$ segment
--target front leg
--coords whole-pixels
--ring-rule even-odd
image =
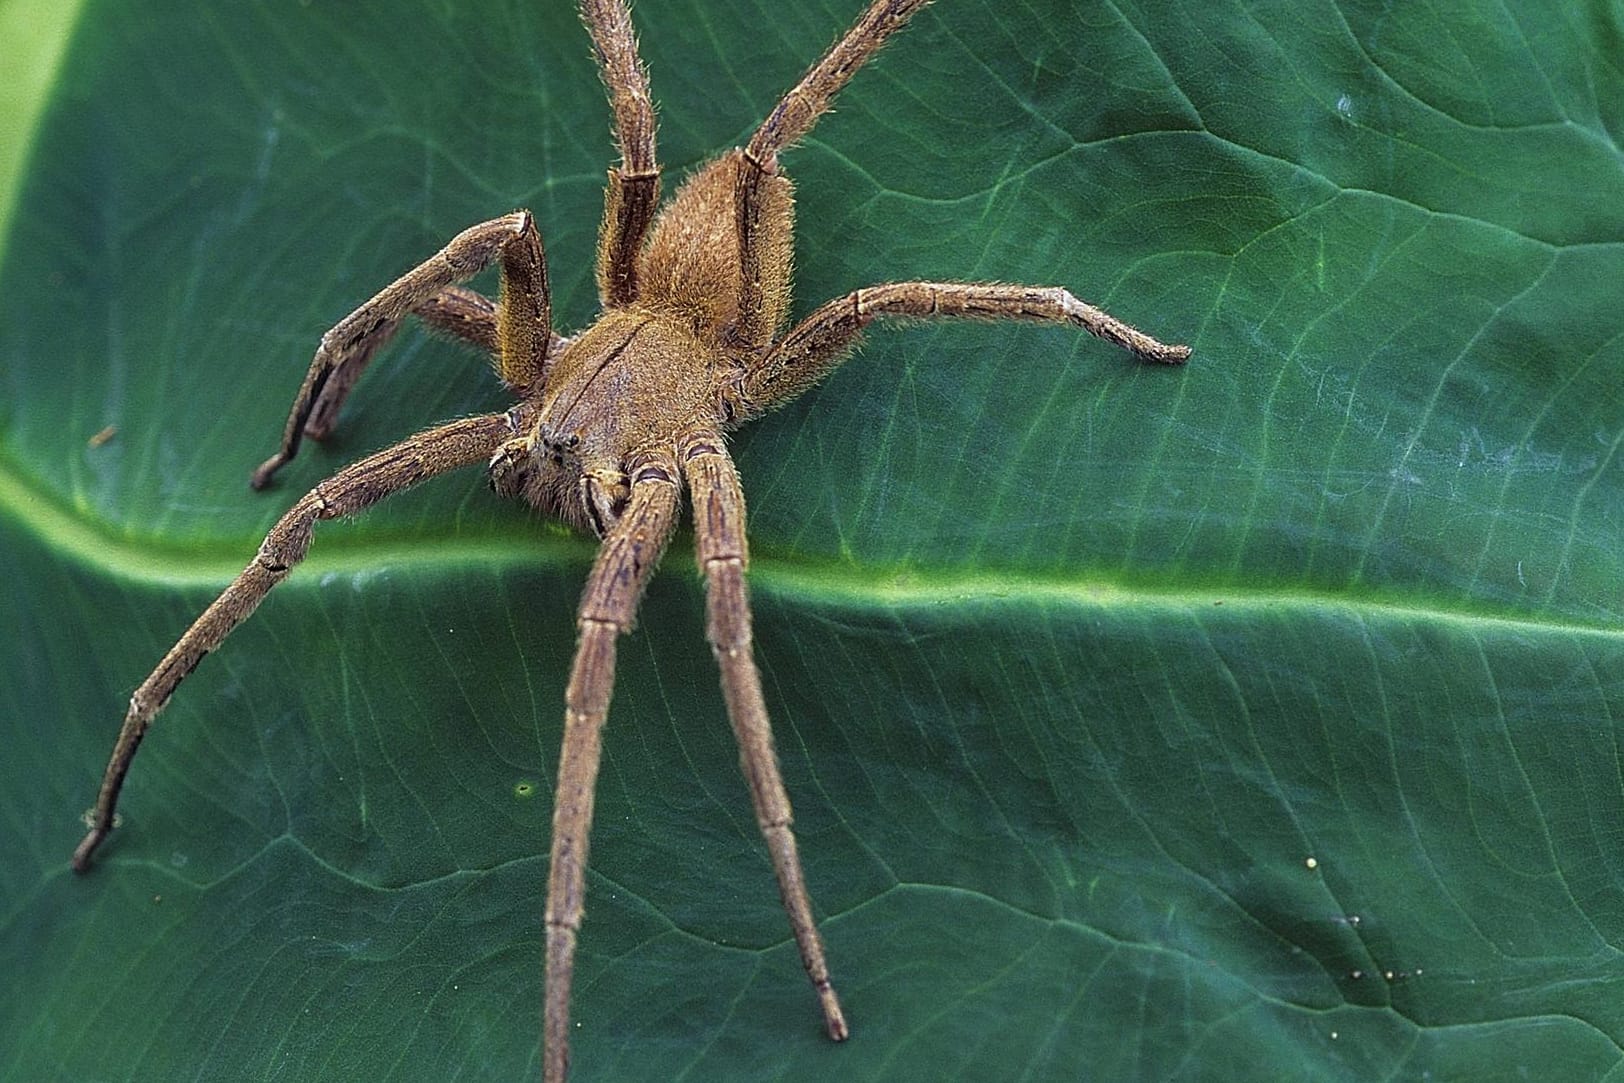
[[[736,468],[718,434],[701,432],[686,437],[679,451],[687,484],[692,495],[697,557],[706,582],[707,636],[719,667],[727,712],[740,749],[740,762],[751,796],[758,827],[768,847],[780,893],[805,970],[819,998],[827,1034],[835,1041],[844,1041],[850,1033],[830,977],[823,946],[815,921],[792,827],[792,809],[782,779],[753,650],[752,623],[745,578],[748,557],[744,500]]]
[[[579,639],[566,692],[566,713],[556,788],[545,922],[546,929],[543,1055],[545,1083],[564,1083],[569,1059],[569,1004],[576,940],[583,911],[588,844],[601,751],[601,735],[613,688],[617,636],[631,629],[640,596],[668,542],[677,518],[679,492],[675,463],[656,459],[643,462],[633,473],[627,509],[608,530],[585,589],[578,614]]]
[[[842,362],[859,342],[862,329],[881,317],[993,319],[1012,319],[1073,325],[1124,348],[1146,361],[1180,365],[1192,354],[1188,346],[1165,344],[1079,299],[1063,288],[1014,285],[925,282],[902,282],[861,289],[819,307],[781,339],[763,359],[748,370],[740,386],[743,402],[735,406],[735,414],[746,420],[784,404],[818,382]]]
[[[469,278],[499,258],[501,267],[501,301],[496,313],[499,375],[508,386],[521,394],[542,376],[550,337],[550,303],[543,248],[531,214],[524,210],[463,230],[440,251],[399,278],[339,322],[323,336],[289,414],[279,451],[253,471],[251,486],[264,489],[279,468],[294,457],[305,434],[321,437],[329,430],[343,402],[373,355],[392,337],[401,319],[448,288]]]

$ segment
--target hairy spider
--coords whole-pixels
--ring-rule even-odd
[[[611,695],[617,637],[631,628],[641,594],[673,532],[684,487],[692,495],[696,555],[707,587],[707,629],[752,801],[806,972],[818,995],[828,1036],[841,1041],[849,1032],[831,982],[803,876],[752,649],[744,501],[723,434],[798,396],[843,361],[867,325],[879,317],[1021,319],[1075,325],[1153,362],[1183,363],[1190,349],[1163,344],[1057,287],[902,281],[863,288],[821,306],[785,333],[790,295],[794,197],[777,155],[803,138],[856,71],[929,0],[873,0],[855,24],[788,92],[748,142],[701,167],[660,210],[654,110],[625,0],[580,0],[610,101],[621,162],[610,170],[595,269],[603,312],[590,327],[567,339],[552,333],[544,249],[532,215],[522,210],[473,226],[348,315],[323,336],[290,413],[279,450],[252,473],[251,485],[262,489],[296,453],[304,436],[325,437],[362,370],[408,314],[487,351],[517,404],[507,412],[452,421],[375,453],[318,484],[273,526],[253,561],[198,618],[134,693],[72,866],[83,872],[114,824],[118,794],[143,735],[179,684],[308,552],[315,522],[353,514],[432,475],[485,462],[494,489],[596,534],[602,541],[577,613],[578,643],[567,688],[545,915],[544,1073],[550,1083],[566,1076],[568,1006],[602,730]],[[495,261],[500,269],[499,303],[458,285]]]

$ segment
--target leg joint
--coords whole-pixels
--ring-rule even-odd
[[[679,469],[668,448],[650,449],[635,453],[626,460],[625,469],[633,486],[646,483],[676,486]]]
[[[718,441],[711,433],[700,433],[687,436],[680,446],[681,459],[685,464],[694,462],[707,456],[720,457],[725,454]]]
[[[636,467],[631,476],[632,485],[646,483],[660,483],[674,486],[677,482],[663,463],[651,463]]]
[[[775,151],[769,150],[764,153],[755,144],[761,138],[758,132],[757,140],[753,140],[749,146],[740,149],[739,154],[744,165],[758,173],[771,176],[777,174],[777,159]],[[769,126],[782,110],[782,104],[773,116],[768,119]]]
[[[629,627],[621,622],[613,619],[596,616],[584,616],[579,617],[577,622],[578,630],[583,633],[589,632],[594,628],[605,628],[619,634],[629,631]]]

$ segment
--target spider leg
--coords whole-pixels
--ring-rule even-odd
[[[597,285],[604,306],[626,306],[638,296],[638,258],[658,203],[660,173],[656,158],[655,119],[647,73],[639,57],[627,4],[622,0],[580,0],[581,15],[592,38],[596,57],[610,100],[622,164],[611,169],[597,255]]]
[[[740,388],[743,400],[736,412],[747,419],[790,401],[835,369],[858,343],[862,329],[879,317],[922,319],[949,318],[1024,320],[1075,325],[1148,361],[1169,364],[1182,364],[1192,353],[1188,346],[1165,344],[1057,287],[929,282],[904,282],[879,285],[859,290],[820,306],[774,345],[769,353],[745,373]]]
[[[500,364],[499,308],[496,302],[473,290],[458,286],[448,286],[411,310],[430,330],[444,333],[489,354],[494,364]],[[554,357],[571,340],[552,331],[545,357]],[[315,424],[316,412],[312,411],[312,419],[305,425],[308,433]]]
[[[804,74],[802,78],[781,100],[752,138],[747,149],[748,157],[760,167],[770,169],[777,152],[792,145],[807,134],[820,116],[830,108],[833,99],[863,65],[930,0],[873,0],[851,28]]]
[[[737,175],[735,197],[741,276],[740,319],[733,336],[741,346],[765,348],[776,329],[774,308],[764,303],[773,292],[769,282],[773,253],[762,251],[774,242],[770,223],[762,220],[771,213],[772,198],[769,191],[777,178],[777,154],[805,136],[857,71],[930,0],[874,0],[847,32],[822,56],[785,95],[749,141]]]
[[[631,493],[625,510],[606,535],[587,582],[578,614],[579,639],[566,692],[566,712],[556,790],[547,899],[544,1026],[544,1075],[547,1083],[562,1083],[567,1073],[569,1052],[569,1004],[576,939],[582,917],[589,835],[601,749],[601,734],[613,688],[616,638],[632,627],[639,598],[670,538],[677,516],[680,495],[677,466],[666,456],[646,458],[632,471]]]
[[[294,505],[271,529],[253,561],[203,612],[133,694],[89,819],[90,830],[73,853],[72,866],[81,873],[89,868],[94,851],[112,829],[120,790],[137,750],[152,721],[169,700],[179,683],[250,614],[307,553],[316,521],[353,514],[424,479],[456,468],[485,462],[503,441],[515,435],[515,418],[498,414],[460,420],[422,433],[357,462],[317,485]]]
[[[404,315],[426,305],[432,312],[469,300],[458,294],[438,310],[432,302],[447,287],[472,277],[495,259],[500,261],[502,302],[496,310],[498,374],[509,387],[521,393],[541,377],[549,346],[550,300],[543,248],[531,214],[518,211],[474,226],[456,235],[443,249],[390,284],[324,334],[289,414],[279,451],[253,471],[251,486],[264,488],[277,470],[296,455],[304,435],[321,438],[331,429],[341,405],[371,357],[392,336]]]
[[[502,372],[499,309],[497,303],[475,291],[458,286],[448,286],[410,310],[431,330],[443,333],[476,347],[488,354],[498,375]],[[389,322],[358,346],[354,354],[332,373],[312,408],[304,426],[304,434],[322,440],[333,430],[343,402],[371,359],[394,334],[399,322]],[[544,357],[555,357],[567,340],[552,331]]]
[[[707,635],[720,669],[725,702],[741,753],[741,766],[750,791],[759,828],[768,846],[783,905],[790,921],[804,967],[820,999],[827,1033],[835,1041],[845,1040],[849,1032],[831,981],[793,834],[791,806],[781,776],[752,646],[751,618],[745,576],[748,558],[744,500],[737,471],[718,433],[692,433],[679,448],[683,469],[693,499],[697,556],[707,584]]]

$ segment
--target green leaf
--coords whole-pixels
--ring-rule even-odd
[[[1620,376],[1624,360],[1624,14],[1616,3],[993,3],[943,0],[862,73],[787,165],[799,187],[797,314],[862,284],[919,277],[1058,283],[1197,354],[1186,370],[1150,368],[1068,330],[960,323],[877,329],[860,358],[734,443],[751,501],[757,645],[809,879],[854,1035],[844,1047],[823,1040],[755,828],[702,630],[702,592],[680,541],[623,648],[598,805],[574,1006],[578,1079],[1598,1079],[1624,1076],[1624,638]],[[119,829],[88,877],[67,865],[128,695],[304,486],[432,421],[507,405],[479,359],[410,331],[368,373],[336,438],[301,455],[271,494],[248,491],[322,330],[463,226],[525,205],[543,226],[561,326],[588,323],[609,120],[584,33],[565,2],[27,4],[0,5],[4,66],[18,77],[0,140],[0,550],[0,974],[0,1080],[505,1080],[538,1075],[541,913],[561,700],[589,543],[493,497],[476,472],[435,481],[352,523],[323,525],[310,559],[183,687],[135,763]],[[643,0],[635,14],[660,107],[660,153],[671,181],[747,135],[858,4]]]

